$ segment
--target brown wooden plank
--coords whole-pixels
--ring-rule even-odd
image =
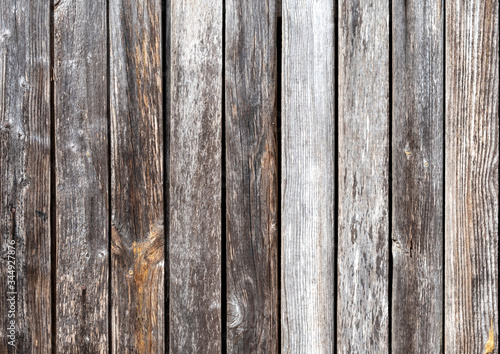
[[[335,186],[335,123],[334,100],[335,85],[334,66],[334,14],[333,1],[325,0],[310,2],[299,0],[284,0],[282,11],[283,30],[282,77],[282,103],[283,111],[282,126],[281,235],[282,239],[281,298],[282,353],[329,353],[333,351],[335,338],[334,325],[334,296],[335,272],[334,243],[335,239],[334,220]]]
[[[278,353],[278,330],[277,215],[277,194],[278,190],[277,165],[276,72],[276,28],[275,1],[263,0],[248,1],[244,0],[226,0],[225,74],[226,80],[225,121],[226,153],[226,205],[227,313],[227,353]]]
[[[222,65],[222,0],[201,0],[197,2],[181,0],[171,3],[171,97],[169,177],[170,200],[169,207],[170,223],[169,227],[170,293],[170,351],[176,353],[219,353],[221,349],[221,173]]]
[[[490,336],[494,336],[495,353],[498,347],[498,245],[499,123],[499,4],[497,0],[471,1],[450,0],[446,2],[446,149],[445,183],[446,189],[445,244],[445,300],[445,352],[450,353],[487,353],[494,352],[485,349]]]
[[[111,204],[113,232],[112,247],[112,349],[114,353],[164,353],[164,242],[163,219],[164,210],[163,195],[163,130],[161,34],[161,1],[123,0],[111,0],[110,5],[110,38],[111,148],[112,200]]]
[[[50,186],[50,34],[49,28],[50,14],[49,2],[33,2],[22,0],[9,0],[0,2],[0,237],[2,256],[0,260],[0,339],[0,353],[51,353],[51,285]]]
[[[106,4],[104,0],[88,1],[84,0],[62,1],[55,4],[54,15],[54,88],[56,175],[56,251],[57,273],[56,296],[56,320],[57,332],[56,343],[58,352],[107,352],[109,347],[108,316],[109,237],[108,174],[107,65]]]
[[[443,137],[444,68],[443,55],[444,13],[441,0],[423,2],[398,0],[392,2],[392,60],[393,89],[392,138],[392,246],[393,262],[392,307],[392,351],[396,353],[437,353],[441,351],[443,336],[443,241],[443,189],[444,175],[443,156],[444,152]]]
[[[339,352],[360,353],[384,353],[388,351],[388,263],[389,259],[388,200],[388,170],[389,144],[388,137],[389,51],[389,2],[380,0],[366,1],[353,1],[341,0],[339,4],[339,109],[339,178],[338,285],[337,340]]]

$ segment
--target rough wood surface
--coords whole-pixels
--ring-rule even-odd
[[[283,37],[282,106],[283,110],[282,127],[282,184],[281,188],[282,276],[281,303],[282,353],[332,353],[334,346],[334,299],[335,269],[334,246],[335,237],[334,222],[335,185],[334,172],[335,152],[334,143],[335,135],[334,90],[334,14],[332,1],[324,0],[309,2],[298,0],[284,0],[282,9]]]
[[[226,0],[226,49],[225,53],[226,101],[225,133],[226,141],[226,203],[227,315],[227,353],[278,353],[278,330],[277,215],[277,193],[278,189],[277,168],[276,81],[276,21],[274,0]]]
[[[490,336],[490,329],[493,328],[495,348],[498,348],[498,294],[498,252],[499,122],[498,108],[499,102],[499,0],[469,1],[450,0],[446,2],[446,171],[445,184],[446,188],[445,247],[445,312],[445,353],[483,353]]]
[[[68,1],[62,0],[54,5],[54,94],[56,169],[56,264],[57,268],[56,301],[57,351],[62,353],[75,352],[97,353],[107,352],[109,347],[108,318],[109,235],[108,174],[107,65],[106,2],[102,0],[90,1],[82,0]]]
[[[392,303],[392,352],[397,353],[439,353],[442,347],[443,331],[443,240],[443,184],[444,180],[443,157],[444,152],[443,139],[444,66],[443,57],[444,11],[441,0],[427,1],[408,1],[398,0],[392,2],[392,66],[393,83],[392,144],[392,244],[393,266]]]
[[[176,353],[219,353],[221,349],[221,195],[222,89],[222,0],[204,0],[196,2],[188,0],[171,2],[171,66],[170,173],[169,233],[170,249],[170,351]]]
[[[388,268],[389,264],[388,175],[389,140],[388,136],[389,78],[389,2],[380,0],[366,1],[352,1],[342,0],[339,4],[339,124],[339,160],[338,164],[339,178],[338,283],[337,340],[339,352],[358,353],[383,353],[388,351]]]
[[[50,43],[49,23],[50,19],[50,7],[48,2],[33,2],[22,0],[0,1],[0,243],[1,256],[0,261],[0,353],[51,353],[51,272],[50,201]],[[14,324],[13,338],[11,334],[11,320]],[[8,345],[12,341],[16,346]]]
[[[114,353],[164,353],[164,335],[165,321],[163,281],[164,277],[163,184],[163,130],[161,36],[161,1],[111,0],[110,5],[110,72],[111,114],[111,199],[113,233],[112,246],[112,349]]]

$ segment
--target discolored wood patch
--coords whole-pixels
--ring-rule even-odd
[[[164,251],[164,226],[161,219],[151,227],[151,231],[144,237],[137,241],[130,241],[130,237],[122,236],[115,226],[112,227],[112,238],[111,247],[116,280],[121,282],[128,291],[129,301],[128,306],[133,316],[126,316],[134,323],[134,350],[141,352],[151,352],[153,344],[163,338],[153,338],[153,329],[165,325],[159,321],[157,307],[162,304],[151,300],[151,296],[155,297],[163,283]]]

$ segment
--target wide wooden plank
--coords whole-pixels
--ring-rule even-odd
[[[58,352],[107,352],[109,347],[108,318],[109,236],[108,173],[107,64],[106,0],[89,1],[84,0],[64,1],[56,3],[54,11],[54,94],[56,173],[56,279],[56,324],[57,328],[56,343]]]
[[[176,353],[219,353],[221,349],[221,199],[222,91],[222,0],[201,0],[197,2],[182,0],[171,3],[171,71],[169,185],[169,209],[170,223],[169,227],[170,293],[170,351]]]
[[[112,349],[114,353],[163,353],[165,341],[164,335],[165,321],[163,281],[164,277],[163,184],[163,131],[161,33],[161,1],[125,0],[111,0],[109,24],[110,38],[111,149],[112,237],[112,291]]]
[[[341,0],[339,4],[339,83],[338,87],[339,137],[338,186],[339,190],[338,243],[338,283],[337,340],[339,352],[362,353],[383,353],[388,351],[388,272],[389,260],[388,179],[389,143],[388,139],[389,75],[389,2],[380,0],[366,1],[353,1]]]
[[[0,239],[2,256],[0,260],[0,315],[0,353],[51,353],[51,263],[50,156],[50,33],[49,29],[50,9],[49,2],[32,2],[24,0],[0,1]]]
[[[424,2],[396,0],[392,2],[392,76],[393,80],[392,147],[392,241],[393,266],[392,287],[392,351],[396,353],[437,353],[441,351],[443,335],[443,269],[444,265],[443,248],[443,193],[444,171],[443,161],[444,149],[443,141],[444,63],[443,59],[444,43],[444,16],[443,1],[437,0]]]
[[[277,197],[278,187],[277,166],[276,71],[276,17],[274,0],[226,0],[225,72],[226,82],[225,90],[226,184],[226,198],[227,320],[227,353],[278,353],[278,320]]]
[[[445,353],[493,353],[486,349],[486,345],[492,338],[496,352],[498,345],[499,324],[498,297],[498,247],[499,127],[499,0],[466,1],[452,0],[446,2],[446,147],[445,185],[446,189],[445,250]]]
[[[334,94],[335,90],[334,61],[334,14],[333,1],[321,0],[310,2],[298,0],[284,0],[282,11],[283,36],[282,69],[282,159],[281,212],[282,252],[281,299],[282,353],[329,353],[333,351],[335,338],[334,327],[335,312],[334,307],[335,263],[334,252],[335,233],[334,225],[335,182],[335,119]]]

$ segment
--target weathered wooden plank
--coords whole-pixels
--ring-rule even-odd
[[[112,199],[111,203],[113,232],[112,249],[112,350],[116,353],[164,353],[164,241],[163,220],[163,146],[161,28],[161,1],[125,0],[111,0],[110,5],[110,37],[111,151]]]
[[[107,352],[109,347],[108,316],[109,237],[108,174],[107,65],[106,2],[102,0],[88,2],[84,0],[66,1],[62,0],[54,6],[54,90],[56,173],[56,263],[57,274],[56,297],[56,320],[57,332],[56,343],[58,352]]]
[[[445,352],[450,353],[491,353],[484,347],[493,334],[495,350],[498,346],[498,248],[499,118],[498,114],[499,98],[499,4],[497,0],[471,1],[450,0],[446,2],[446,148],[445,184],[446,188],[445,245],[446,249],[445,256]]]
[[[443,36],[444,32],[443,1],[437,0],[424,2],[396,0],[392,2],[392,64],[393,85],[392,142],[392,244],[393,266],[392,303],[392,351],[396,353],[437,353],[441,351],[443,335],[443,240],[443,190],[444,174],[443,157],[444,151],[443,138],[444,118],[443,114],[444,88]]]
[[[335,130],[334,95],[335,90],[334,63],[334,10],[332,1],[324,0],[309,2],[298,0],[284,0],[282,11],[283,30],[282,85],[282,183],[281,187],[282,275],[281,305],[282,353],[332,353],[334,346],[334,299],[335,269],[334,249],[335,233],[334,226],[335,180],[334,176],[335,152],[334,144]]]
[[[388,137],[389,51],[389,2],[380,0],[366,1],[350,1],[344,0],[339,3],[339,124],[339,163],[338,276],[338,312],[337,342],[339,352],[359,353],[364,352],[379,353],[388,352],[388,263],[389,259],[388,202],[388,170],[389,144]]]
[[[221,349],[221,155],[222,131],[221,127],[222,113],[222,0],[202,0],[197,2],[181,0],[171,3],[171,94],[169,186],[170,194],[169,210],[170,222],[169,228],[170,290],[170,351],[176,353],[219,353]]]
[[[226,212],[227,302],[227,352],[232,353],[278,353],[278,330],[277,215],[277,195],[278,189],[277,166],[276,73],[276,20],[274,0],[226,0],[226,40],[225,44],[226,110],[225,130],[226,144]]]
[[[0,239],[2,256],[0,260],[0,315],[0,353],[51,353],[51,285],[50,187],[50,34],[49,29],[50,7],[48,2],[33,2],[22,0],[0,1]]]

